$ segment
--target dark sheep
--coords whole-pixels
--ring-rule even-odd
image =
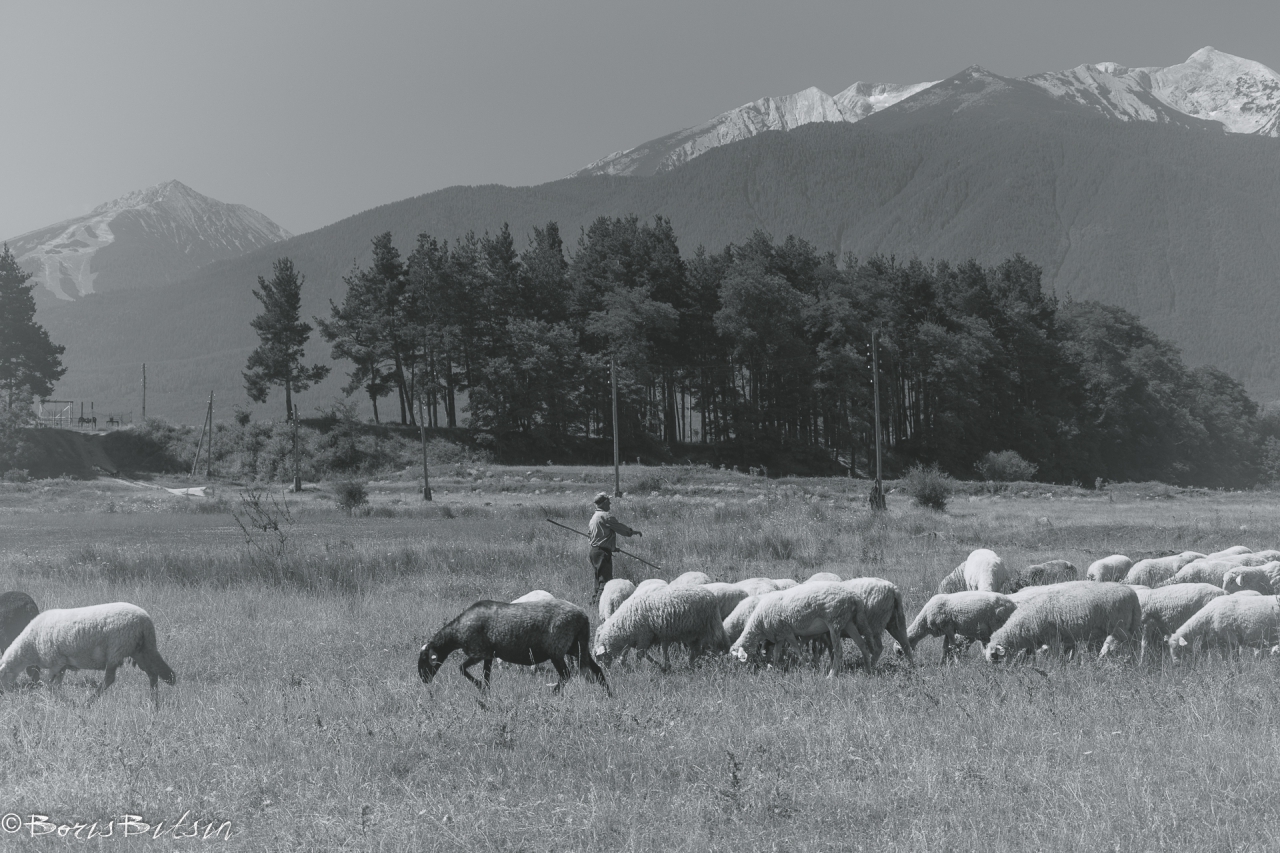
[[[549,660],[560,678],[554,689],[558,692],[571,675],[564,656],[569,655],[578,658],[579,666],[604,685],[606,692],[612,695],[602,671],[590,654],[590,622],[584,610],[564,600],[546,600],[515,604],[486,600],[475,603],[439,630],[421,650],[418,659],[418,672],[424,683],[429,683],[452,652],[462,650],[466,656],[460,666],[461,673],[483,691],[489,686],[492,664],[495,657],[513,664],[533,665]],[[482,661],[484,665],[484,681],[479,681],[469,673],[468,668]]]

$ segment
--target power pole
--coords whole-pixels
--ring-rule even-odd
[[[420,390],[418,398],[419,419],[423,471],[424,476],[423,501],[432,501],[432,495],[429,483],[429,474],[427,458],[427,449],[425,429],[424,411],[422,399],[422,393]]]
[[[208,407],[207,416],[208,433],[209,437],[206,452],[206,478],[211,478],[211,459],[213,439],[213,412],[214,392],[211,391]]]
[[[616,359],[611,355],[610,365],[611,379],[613,438],[613,451],[615,483],[614,488],[614,497],[621,497],[620,482],[619,455],[618,414],[618,404],[616,374]]]
[[[293,423],[293,446],[294,478],[293,491],[299,494],[302,490],[302,483],[300,475],[300,466],[298,448],[298,414],[296,401],[294,401],[291,416]]]
[[[870,497],[869,502],[873,510],[883,510],[887,508],[882,485],[882,467],[881,432],[878,356],[878,332],[873,330],[872,339],[874,418],[875,448],[876,456],[876,472],[875,481]]]
[[[146,417],[146,374],[145,363],[142,363],[142,422],[145,423]]]

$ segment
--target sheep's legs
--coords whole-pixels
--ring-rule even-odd
[[[486,660],[484,657],[468,657],[460,664],[460,670],[464,676],[483,692],[488,686],[491,662],[491,659]],[[478,663],[485,662],[485,678],[484,683],[477,679],[469,673],[468,668]]]
[[[560,681],[553,687],[553,692],[560,693],[564,684],[570,679],[570,672],[563,658],[554,656],[549,659],[556,671]]]
[[[953,655],[954,633],[948,632],[943,635],[942,663],[944,666]]]

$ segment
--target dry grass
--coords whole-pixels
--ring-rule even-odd
[[[130,812],[150,821],[231,820],[233,840],[185,843],[241,850],[1100,850],[1274,850],[1277,820],[1274,705],[1280,678],[1271,659],[1140,669],[1129,662],[990,667],[975,658],[941,669],[936,642],[921,647],[922,667],[827,680],[807,671],[749,671],[726,660],[662,675],[646,667],[610,670],[615,698],[578,679],[558,698],[522,668],[496,669],[493,690],[484,700],[450,665],[429,688],[415,674],[416,651],[436,627],[477,598],[509,599],[538,587],[585,605],[591,590],[582,542],[542,521],[544,514],[586,525],[586,499],[609,481],[604,469],[487,469],[439,476],[434,506],[414,501],[412,481],[371,483],[369,516],[350,518],[320,491],[292,505],[285,574],[264,571],[229,512],[236,498],[225,489],[211,507],[102,484],[0,485],[0,575],[5,589],[25,589],[45,608],[126,599],[146,608],[156,620],[161,650],[180,677],[153,713],[141,673],[129,668],[100,701],[86,704],[96,673],[70,673],[61,691],[25,690],[0,697],[0,731],[8,750],[0,769],[1,811],[84,823]],[[902,586],[915,608],[972,547],[992,546],[1014,566],[1062,556],[1082,568],[1096,556],[1280,544],[1275,494],[1160,495],[1149,485],[1102,493],[1038,487],[1026,496],[958,496],[945,515],[912,508],[893,494],[887,519],[864,510],[865,484],[836,480],[775,482],[701,468],[640,471],[657,489],[618,502],[617,514],[646,532],[624,546],[674,574],[698,567],[719,578],[805,576],[822,569],[887,577]],[[3,849],[45,849],[52,839],[2,838]]]

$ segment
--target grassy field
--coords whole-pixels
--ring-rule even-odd
[[[371,504],[351,517],[319,485],[290,498],[279,535],[240,527],[247,519],[239,488],[216,485],[213,499],[184,498],[129,482],[0,484],[0,588],[29,591],[43,609],[125,599],[146,608],[156,621],[161,651],[179,675],[154,711],[138,670],[124,668],[109,692],[88,702],[99,673],[69,673],[61,690],[25,689],[0,697],[0,810],[26,822],[0,839],[0,850],[70,846],[192,850],[1273,850],[1280,844],[1276,663],[1268,658],[1139,668],[1130,661],[991,666],[975,657],[941,668],[939,641],[926,641],[914,671],[891,659],[876,676],[848,672],[834,681],[809,671],[752,671],[727,659],[665,673],[615,666],[607,673],[616,696],[577,678],[558,697],[524,668],[495,668],[493,691],[483,699],[451,662],[427,687],[416,677],[416,652],[451,616],[480,597],[507,600],[538,587],[585,606],[592,592],[583,540],[545,523],[548,516],[583,529],[607,469],[459,467],[433,473],[436,501],[424,505],[411,477],[370,484]],[[903,587],[913,616],[938,581],[975,547],[993,547],[1012,566],[1059,557],[1083,567],[1099,556],[1280,545],[1280,496],[1271,493],[1190,493],[1150,483],[1100,491],[1030,484],[957,496],[945,514],[912,508],[906,496],[891,494],[887,517],[872,517],[863,505],[868,484],[846,480],[772,480],[704,468],[627,469],[616,514],[646,533],[624,546],[663,568],[665,576],[700,568],[717,578],[881,575]],[[112,839],[37,832],[116,819]],[[120,815],[136,815],[150,833],[124,839]],[[208,840],[173,839],[212,823],[222,834]],[[615,562],[636,580],[656,574],[623,557]]]

